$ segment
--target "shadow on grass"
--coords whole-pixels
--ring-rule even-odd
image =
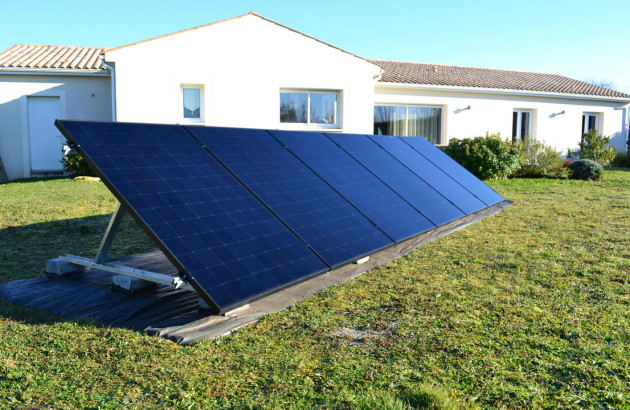
[[[60,180],[71,179],[70,177],[62,175],[48,175],[50,176],[45,176],[25,178],[17,179],[9,181],[9,183],[13,184],[22,183],[27,183],[44,182],[49,181]]]
[[[71,254],[89,257],[95,255],[110,218],[109,214],[88,217],[68,219],[5,228],[0,230],[0,285],[17,280],[34,278],[44,275],[45,261],[60,255]],[[141,229],[131,218],[124,218],[108,257],[109,260],[154,249],[155,246]],[[25,323],[48,323],[76,321],[59,317],[31,308],[0,300],[0,315]],[[79,320],[88,324],[95,323],[89,320]]]
[[[27,225],[10,227],[0,230],[0,284],[15,280],[35,277],[44,274],[45,260],[69,253],[89,257],[95,255],[110,218],[108,214],[81,218],[67,219]],[[124,218],[111,250],[108,259],[115,259],[128,255],[153,249],[155,246],[141,229],[131,218]]]
[[[630,173],[630,168],[626,167],[604,167],[605,171],[616,171]]]

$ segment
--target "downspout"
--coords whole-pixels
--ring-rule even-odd
[[[112,113],[112,121],[116,123],[116,99],[115,76],[115,72],[113,68],[109,65],[105,63],[105,55],[101,53],[101,65],[107,69],[110,73],[111,85],[111,91]]]

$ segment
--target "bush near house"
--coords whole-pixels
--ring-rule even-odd
[[[79,176],[97,176],[81,155],[74,153],[68,153],[61,161],[64,171],[72,177]]]
[[[618,152],[615,156],[611,163],[611,166],[618,167],[630,167],[630,154],[627,152]]]
[[[63,167],[63,171],[71,177],[82,176],[96,176],[95,172],[91,168],[87,163],[83,157],[77,152],[73,150],[72,146],[67,140],[64,146],[64,152],[65,154],[62,160],[60,161]]]
[[[587,133],[583,134],[581,142],[579,144],[579,149],[574,151],[575,150],[568,149],[568,157],[575,160],[582,160],[587,159],[595,161],[605,166],[610,164],[614,160],[617,149],[610,145],[610,137],[606,137],[598,134],[596,130],[591,130]]]
[[[444,150],[447,154],[480,179],[500,179],[508,177],[518,169],[521,165],[521,156],[517,147],[501,139],[500,134],[491,134],[487,133],[485,137],[480,136],[475,138],[455,139],[451,139],[448,146]]]
[[[516,145],[521,156],[521,166],[510,176],[523,178],[564,177],[568,177],[561,153],[557,151],[552,147],[542,142],[527,138]]]
[[[568,166],[573,172],[573,179],[590,180],[600,180],[604,172],[603,167],[598,162],[588,159],[584,159],[573,162]]]

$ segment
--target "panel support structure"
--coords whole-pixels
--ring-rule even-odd
[[[74,266],[91,268],[139,279],[154,283],[165,285],[172,286],[176,289],[181,289],[191,291],[195,291],[193,287],[180,278],[149,271],[138,269],[116,264],[105,262],[126,211],[119,201],[116,206],[97,252],[94,259],[71,255],[61,256],[54,260],[71,264],[68,266]]]
[[[95,263],[92,259],[71,255],[67,255],[65,256],[58,256],[60,260],[69,262],[74,264],[118,274],[134,277],[142,279],[160,284],[173,286],[177,289],[181,289],[193,291],[195,290],[180,278],[125,266],[106,262],[101,264]]]
[[[118,202],[114,211],[95,257],[94,259],[94,263],[101,264],[105,262],[108,253],[111,248],[113,241],[118,230],[121,222],[126,212],[124,207]]]

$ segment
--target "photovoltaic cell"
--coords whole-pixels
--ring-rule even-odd
[[[435,147],[432,143],[421,137],[401,137],[402,140],[458,182],[474,195],[488,206],[496,204],[505,200],[501,196],[480,180],[446,154]]]
[[[353,206],[269,134],[263,130],[190,126],[186,128],[204,145],[300,237],[331,266],[337,266],[393,244],[389,238]],[[312,138],[308,133],[304,133],[303,138]]]
[[[465,214],[439,192],[421,179],[390,154],[365,135],[351,134],[337,134],[327,133],[326,135],[367,168],[377,177],[390,187],[434,224],[438,226],[462,217]]]
[[[411,147],[403,142],[400,137],[395,137],[380,135],[371,135],[370,138],[402,163],[436,190],[440,192],[444,197],[465,213],[469,214],[485,208],[487,206],[473,195],[460,184],[439,168]]]
[[[181,126],[140,124],[57,121],[58,126],[69,140],[75,143],[91,163],[101,178],[180,271],[188,273],[191,278],[187,279],[216,311],[223,311],[247,302],[252,299],[327,270],[327,266],[236,179],[221,165]]]
[[[310,168],[379,227],[391,238],[398,242],[436,227],[391,189],[324,135],[320,133],[309,133],[290,131],[275,131],[268,131]],[[411,148],[403,145],[415,153]]]

